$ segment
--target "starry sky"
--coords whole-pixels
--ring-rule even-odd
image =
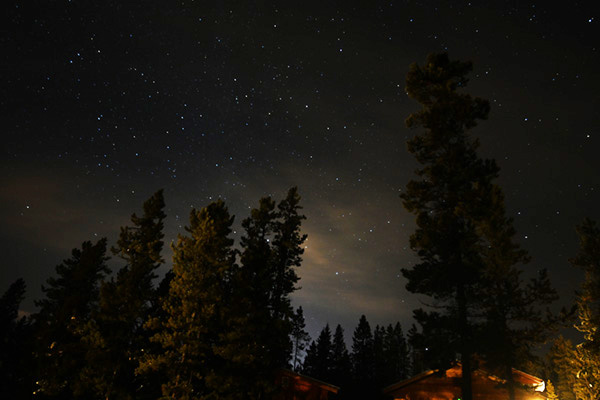
[[[491,115],[472,132],[481,140],[480,156],[497,159],[508,213],[514,219],[518,240],[533,256],[527,271],[547,268],[564,304],[568,304],[583,275],[568,265],[578,246],[574,227],[586,216],[600,220],[600,101],[599,13],[593,1],[400,1],[244,2],[164,1],[125,2],[111,1],[11,1],[4,5],[0,42],[2,151],[0,161],[1,293],[18,277],[25,278],[29,293],[21,308],[32,312],[42,284],[80,242],[107,237],[113,245],[119,229],[154,191],[165,188],[167,243],[183,232],[190,210],[222,197],[236,216],[236,237],[242,220],[263,195],[281,199],[289,188],[298,185],[307,219],[302,228],[308,234],[299,290],[293,296],[294,304],[303,306],[312,337],[326,324],[342,323],[349,337],[362,313],[374,325],[399,321],[408,329],[413,311],[424,300],[406,291],[401,271],[417,262],[407,240],[414,229],[414,217],[403,209],[399,195],[418,166],[406,149],[406,140],[418,132],[407,129],[403,120],[420,106],[403,91],[409,64],[424,61],[428,53],[447,51],[452,59],[473,60],[474,68],[467,92],[490,100]],[[170,267],[170,249],[166,249],[163,273]]]

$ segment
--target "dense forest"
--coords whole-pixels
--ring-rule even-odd
[[[165,204],[161,190],[144,202],[142,214],[132,214],[130,225],[122,227],[117,241],[110,249],[106,239],[84,242],[48,277],[34,315],[19,316],[19,307],[27,288],[22,278],[14,282],[0,298],[0,389],[3,398],[94,399],[266,399],[276,394],[275,375],[284,367],[340,387],[339,399],[379,398],[383,387],[428,369],[443,368],[461,360],[463,400],[473,399],[470,377],[477,368],[487,368],[503,379],[512,399],[517,383],[512,381],[511,367],[522,369],[545,379],[547,398],[574,399],[598,399],[600,393],[600,227],[589,219],[577,226],[581,248],[569,262],[586,273],[573,308],[556,314],[550,311],[557,296],[544,269],[526,280],[527,251],[516,244],[512,220],[506,216],[503,191],[495,181],[500,171],[495,161],[478,156],[479,141],[468,132],[489,115],[489,102],[463,92],[472,63],[450,60],[446,54],[433,54],[422,65],[411,65],[405,91],[423,107],[407,119],[407,126],[422,128],[407,144],[421,167],[400,197],[406,210],[416,216],[416,229],[409,242],[420,261],[412,268],[402,270],[409,291],[429,297],[428,306],[414,311],[415,324],[405,331],[398,321],[371,328],[366,316],[361,316],[348,345],[342,326],[326,325],[313,341],[305,330],[303,307],[293,307],[289,296],[297,290],[304,243],[300,197],[295,187],[280,201],[265,196],[242,222],[243,234],[238,244],[231,237],[234,218],[222,200],[190,213],[188,225],[172,245],[174,268],[158,280],[157,271],[163,264]],[[575,344],[558,334],[568,328],[581,331],[581,340]],[[116,272],[107,267],[109,253],[122,264]],[[538,350],[543,344],[552,345],[545,355]]]

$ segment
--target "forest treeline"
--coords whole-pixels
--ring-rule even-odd
[[[268,197],[262,198],[242,224],[244,232],[237,248],[231,236],[233,219],[223,201],[216,201],[199,210],[192,210],[186,230],[173,244],[173,267],[156,286],[156,271],[162,264],[164,205],[163,194],[160,190],[144,203],[142,215],[132,214],[130,226],[122,227],[116,244],[109,251],[122,262],[122,267],[112,275],[107,266],[107,239],[102,239],[94,243],[86,241],[56,268],[56,273],[42,288],[44,298],[35,302],[39,311],[27,318],[17,318],[18,308],[25,294],[25,282],[19,278],[0,299],[0,315],[2,326],[0,373],[2,398],[46,398],[118,399],[171,398],[184,399],[217,398],[221,399],[268,398],[275,392],[275,375],[280,368],[288,366],[292,350],[291,332],[294,313],[289,296],[295,290],[298,277],[294,269],[300,265],[305,237],[300,231],[302,219],[297,190],[293,187],[279,203]]]
[[[269,399],[276,393],[275,376],[284,367],[340,386],[340,399],[378,398],[383,386],[428,369],[445,368],[458,360],[462,368],[461,399],[473,400],[472,373],[482,367],[499,377],[511,400],[520,384],[513,380],[512,367],[534,374],[546,380],[546,394],[549,399],[586,400],[600,399],[600,227],[588,218],[577,227],[581,246],[569,263],[586,274],[572,309],[553,314],[551,308],[558,297],[544,269],[526,270],[531,257],[516,241],[512,219],[506,215],[503,191],[496,182],[500,170],[495,161],[478,156],[479,141],[469,133],[490,111],[489,101],[464,93],[472,63],[450,60],[446,53],[430,55],[422,65],[412,64],[406,78],[406,93],[423,107],[407,118],[407,127],[421,129],[407,144],[420,166],[400,196],[405,209],[416,217],[416,228],[409,241],[419,260],[412,268],[401,269],[409,291],[427,298],[422,309],[413,310],[415,323],[405,335],[399,324],[371,328],[365,316],[360,318],[348,350],[340,325],[332,332],[328,324],[314,341],[306,334],[302,308],[293,309],[289,296],[296,290],[305,236],[301,232],[300,197],[295,187],[279,202],[265,196],[242,222],[243,235],[237,245],[231,237],[233,219],[222,200],[192,211],[185,231],[172,245],[174,266],[159,283],[155,272],[162,265],[164,205],[162,190],[144,202],[142,215],[132,214],[130,225],[122,228],[117,243],[109,249],[106,239],[81,244],[57,269],[42,288],[44,297],[36,302],[38,310],[30,317],[18,318],[18,311],[25,292],[25,282],[19,278],[0,298],[0,389],[4,398],[86,399]],[[567,326],[582,333],[577,345],[557,334]],[[112,273],[107,266],[108,252],[121,261],[121,268]],[[551,344],[546,356],[540,357],[539,346]]]

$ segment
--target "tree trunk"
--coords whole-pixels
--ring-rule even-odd
[[[463,286],[459,284],[457,287],[458,322],[458,327],[460,346],[462,373],[461,387],[462,395],[461,400],[473,400],[472,385],[472,374],[471,349],[469,339],[469,330],[467,312],[466,299]]]

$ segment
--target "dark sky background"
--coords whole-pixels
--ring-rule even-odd
[[[420,106],[405,95],[405,75],[411,62],[423,63],[428,53],[447,51],[452,59],[473,60],[474,68],[467,92],[491,100],[490,117],[472,132],[481,140],[480,155],[498,160],[509,215],[514,218],[519,241],[533,256],[527,271],[547,268],[566,305],[583,276],[567,264],[578,248],[574,228],[586,215],[600,220],[600,101],[599,14],[594,2],[462,1],[378,1],[266,2],[212,2],[188,1],[23,1],[4,4],[0,40],[2,152],[0,162],[0,201],[1,245],[0,293],[19,276],[27,280],[28,296],[21,308],[33,312],[33,300],[40,297],[40,286],[75,246],[106,236],[113,245],[119,229],[152,193],[164,187],[167,205],[166,242],[183,232],[191,207],[201,207],[218,198],[225,198],[238,226],[261,196],[271,195],[280,200],[290,186],[298,185],[307,219],[303,227],[309,237],[300,273],[302,289],[294,294],[294,303],[303,306],[312,337],[327,323],[344,325],[348,337],[363,313],[373,325],[401,321],[407,330],[420,298],[407,292],[400,268],[410,268],[416,260],[408,245],[415,218],[403,209],[399,196],[417,166],[404,143],[417,132],[406,129],[403,120]],[[163,274],[170,266],[171,250],[166,248]]]

